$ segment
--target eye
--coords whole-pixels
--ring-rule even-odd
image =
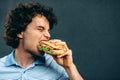
[[[37,29],[38,30],[41,32],[42,32],[46,31],[50,33],[50,29],[46,29],[46,28],[42,26],[38,26]]]
[[[39,31],[44,31],[44,27],[40,26],[37,28]]]

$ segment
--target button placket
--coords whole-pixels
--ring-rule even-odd
[[[26,71],[26,69],[24,69],[20,71],[21,75],[21,80],[24,80],[24,76]]]

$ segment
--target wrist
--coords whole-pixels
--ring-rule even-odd
[[[70,70],[76,68],[76,66],[72,63],[71,65],[65,67],[64,66],[65,70]]]

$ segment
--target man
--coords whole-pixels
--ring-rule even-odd
[[[53,41],[57,44],[61,44],[66,46],[67,50],[65,54],[57,56],[53,56],[43,52],[38,49],[38,44],[39,42],[44,40],[46,41],[50,39],[50,37],[51,37],[49,32],[57,22],[57,20],[55,15],[53,12],[52,8],[48,7],[45,6],[38,3],[32,2],[33,3],[24,4],[20,4],[8,14],[6,24],[5,22],[4,38],[6,42],[6,44],[14,48],[14,50],[8,55],[0,59],[0,80],[70,80],[83,80],[72,60],[72,51],[67,47],[66,42],[56,39]]]

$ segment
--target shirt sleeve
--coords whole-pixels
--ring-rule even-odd
[[[54,57],[51,57],[47,58],[47,64],[49,64],[49,68],[50,66],[53,70],[54,72],[54,69],[56,73],[57,71],[58,76],[57,80],[70,80],[68,75],[64,68],[58,64],[57,63],[53,58]]]
[[[57,79],[60,80],[70,80],[68,76],[64,74],[63,74]]]

